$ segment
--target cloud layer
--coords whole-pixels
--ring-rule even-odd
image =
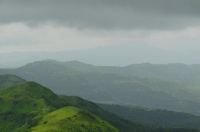
[[[36,27],[33,28],[24,24],[20,23],[14,23],[12,24],[0,25],[0,53],[11,52],[28,52],[28,51],[32,52],[41,51],[39,52],[45,51],[54,52],[66,50],[76,50],[93,48],[109,46],[125,45],[130,44],[134,45],[137,44],[144,44],[148,47],[149,45],[155,47],[166,50],[177,51],[183,51],[191,49],[195,50],[199,50],[200,46],[199,45],[200,40],[199,36],[200,32],[200,26],[198,27],[188,28],[180,30],[171,31],[155,30],[111,30],[107,31],[99,30],[80,30],[75,28],[71,28],[64,26],[60,26],[48,25]]]
[[[29,1],[25,0],[0,0],[0,23],[17,22],[25,22],[31,25],[39,24],[48,22],[57,23],[65,25],[69,27],[87,28],[110,29],[178,29],[193,26],[199,25],[200,19],[200,0],[122,0],[58,0],[33,0]]]
[[[75,59],[98,64],[114,64],[119,65],[144,62],[163,63],[173,62],[200,63],[196,57],[200,55],[200,40],[199,36],[200,32],[200,0],[0,0],[0,60],[2,65],[20,65],[26,62],[40,59],[51,58],[65,60]]]

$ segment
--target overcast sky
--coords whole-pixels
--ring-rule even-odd
[[[19,66],[31,61],[39,60],[48,58],[61,60],[65,61],[74,59],[100,65],[124,65],[132,63],[140,63],[144,62],[157,63],[200,63],[200,34],[200,0],[0,0],[0,66]]]

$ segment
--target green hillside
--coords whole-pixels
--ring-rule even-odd
[[[55,94],[50,90],[34,82],[24,82],[7,88],[3,88],[0,92],[0,131],[5,132],[43,132],[55,131],[56,132],[67,132],[65,131],[74,132],[80,131],[85,132],[85,131],[98,132],[115,132],[119,131],[124,132],[151,132],[149,131],[158,132],[173,132],[177,131],[186,132],[197,132],[197,130],[187,129],[164,129],[156,127],[146,127],[137,123],[133,123],[125,120],[121,118],[102,109],[95,104],[77,97],[63,96],[59,96]]]
[[[70,96],[78,96],[94,102],[103,103],[110,103],[124,105],[132,105],[146,107],[156,109],[165,109],[169,110],[196,114],[200,114],[199,110],[200,108],[200,100],[199,96],[200,94],[199,87],[200,69],[199,65],[191,65],[173,64],[163,65],[141,64],[132,65],[124,67],[115,67],[99,66],[91,65],[75,61],[67,62],[61,62],[50,60],[46,60],[44,61],[40,61],[28,64],[22,67],[15,69],[4,69],[0,70],[0,74],[14,74],[28,80],[34,81],[39,83],[47,87],[51,88],[54,92],[58,94],[62,94]]]
[[[98,129],[98,131],[116,131],[121,130],[119,131],[133,132],[139,130],[147,130],[151,128],[129,122],[118,117],[103,110],[95,104],[84,100],[78,97],[58,96],[48,89],[34,82],[27,82],[25,83],[16,85],[5,89],[0,92],[0,130],[8,132],[12,131],[17,132],[21,132],[33,130],[38,130],[38,127],[45,127],[40,123],[44,120],[49,117],[48,115],[55,111],[56,115],[55,119],[59,118],[60,114],[68,112],[75,110],[71,113],[77,113],[75,117],[72,121],[76,127],[74,128],[74,132],[78,129],[85,131],[89,129],[94,130]],[[62,123],[64,121],[64,127],[68,126],[69,120],[67,117],[66,120],[61,120]],[[59,126],[60,121],[55,124],[55,128]],[[66,109],[68,105],[75,109]],[[49,122],[50,124],[53,122]],[[93,122],[94,124],[90,123]]]
[[[90,129],[97,129],[100,131],[104,131],[108,130],[113,131],[117,131],[117,129],[112,126],[108,123],[97,116],[95,116],[91,113],[74,107],[68,107],[62,108],[65,104],[62,99],[49,90],[50,89],[45,88],[38,84],[33,82],[26,82],[28,83],[19,84],[1,91],[0,94],[0,130],[5,131],[20,131],[20,132],[28,130],[29,132],[33,126],[34,128],[43,127],[37,123],[49,117],[50,119],[52,114],[56,114],[52,118],[54,122],[58,121],[57,124],[62,123],[66,126],[71,126],[70,122],[73,121],[74,127],[83,131]],[[68,116],[69,113],[75,114],[73,120],[69,121]],[[60,119],[59,116],[64,115],[62,114],[66,115]],[[58,127],[55,123],[55,128]],[[49,113],[53,111],[53,113]],[[34,129],[35,131],[38,129]],[[67,119],[64,121],[62,120]],[[68,129],[71,130],[71,128]],[[51,123],[53,122],[48,122]]]
[[[118,130],[109,124],[98,117],[86,111],[79,109],[75,107],[66,107],[59,109],[44,116],[37,126],[32,128],[32,132],[52,132],[71,132],[69,131],[76,132],[83,132],[87,131],[98,132],[117,132]]]
[[[15,130],[16,131],[23,131],[27,129],[36,124],[39,119],[44,115],[51,111],[55,110],[57,107],[61,107],[61,103],[59,103],[59,98],[48,89],[45,88],[33,82],[26,82],[28,83],[19,84],[6,89],[1,91],[0,94],[0,122],[1,122],[0,126],[0,130],[7,131]]]

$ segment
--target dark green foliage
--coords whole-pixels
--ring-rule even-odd
[[[52,111],[56,111],[65,106],[69,106],[70,105],[58,96],[48,89],[36,83],[32,82],[27,82],[25,83],[16,85],[1,91],[0,94],[1,101],[0,102],[0,130],[5,131],[20,131],[20,132],[32,130],[32,127],[37,127],[37,125],[40,121],[41,120]],[[102,130],[110,129],[111,127],[112,131],[117,131],[117,129],[113,127],[108,123],[105,121],[104,125],[99,123],[104,121],[98,117],[94,116],[99,119],[93,127],[97,126],[100,131],[102,126]],[[86,117],[90,117],[91,113],[88,111],[84,116],[84,112],[81,117],[85,116],[85,119],[83,117],[82,119],[83,122],[87,122],[87,118]],[[77,125],[75,119],[74,122],[73,120],[74,124],[78,130],[79,125],[78,123]],[[74,98],[75,99],[69,100],[72,104],[75,103],[77,102],[72,100],[79,100]],[[82,130],[89,129],[90,125],[88,125]],[[78,112],[76,116],[80,116]],[[69,124],[68,125],[63,122],[67,127]],[[75,108],[73,109],[77,109],[79,108]],[[57,122],[60,123],[60,121]]]
[[[21,132],[22,131],[27,129],[33,125],[35,125],[38,120],[45,114],[51,111],[56,109],[57,106],[61,106],[61,104],[59,104],[59,100],[56,95],[51,92],[50,90],[43,87],[33,82],[26,82],[28,83],[19,84],[6,89],[1,91],[0,94],[1,101],[0,108],[0,118],[2,123],[0,126],[6,130],[4,131],[9,131],[14,130],[18,131],[18,128]]]
[[[97,115],[103,119],[108,121],[115,126],[120,130],[124,132],[132,132],[136,131],[141,130],[145,131],[146,129],[148,130],[153,128],[147,127],[145,127],[142,125],[125,120],[117,116],[102,109],[97,105],[93,103],[82,99],[78,97],[66,96],[61,96],[61,98],[66,104],[67,105],[74,106],[91,112],[96,115]]]
[[[200,128],[200,117],[185,113],[176,112],[163,110],[155,110],[140,108],[138,107],[124,106],[108,104],[99,104],[99,106],[105,110],[117,114],[115,115],[119,115],[121,117],[134,122],[138,122],[142,124],[145,124],[151,126],[160,126],[164,127],[187,128]]]

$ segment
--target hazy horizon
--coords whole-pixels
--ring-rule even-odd
[[[162,65],[160,66],[169,65],[183,65],[187,66],[198,65],[200,66],[200,63],[191,63],[191,64],[175,62],[163,63],[156,63],[146,62],[134,63],[130,63],[119,65],[100,64],[92,63],[84,61],[78,60],[61,60],[49,58],[45,58],[47,59],[38,59],[21,63],[18,62],[18,65],[0,65],[0,69],[13,69],[23,67],[29,64],[41,62],[49,62],[54,61],[60,63],[76,62],[84,64],[87,64],[95,66],[110,67],[125,67],[133,65],[144,65],[142,64],[151,65]]]
[[[119,0],[64,0],[55,1],[51,0],[39,0],[29,1],[21,0],[17,1],[11,0],[0,0],[0,61],[0,66],[7,67],[16,67],[34,61],[46,59],[54,59],[63,61],[76,60],[99,65],[115,65],[117,66],[138,63],[162,63],[160,64],[173,63],[199,64],[200,48],[200,40],[199,36],[200,32],[200,1],[196,0],[135,0],[124,0],[123,2]]]

